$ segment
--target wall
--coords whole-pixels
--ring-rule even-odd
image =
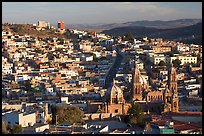
[[[46,129],[49,129],[49,124],[45,125],[35,128],[35,132],[42,132]]]
[[[101,115],[103,119],[107,118],[116,117],[114,116],[118,115],[118,113],[95,113],[91,114],[84,114],[84,118],[82,119],[86,120],[90,120],[90,116],[91,118],[91,120],[100,119],[100,117]]]
[[[11,109],[20,110],[22,107],[22,105],[3,105],[2,103],[2,109]]]
[[[19,114],[19,124],[23,125],[22,126],[22,127],[26,127],[30,125],[29,124],[30,122],[32,127],[36,122],[36,113],[26,114],[28,115],[23,115],[23,113]]]

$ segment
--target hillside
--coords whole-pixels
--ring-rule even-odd
[[[36,30],[31,24],[11,24],[13,25],[9,24],[2,24],[2,30],[8,31],[8,30],[12,32],[20,35],[24,35],[25,34],[30,35],[34,37],[44,38],[49,37],[56,37],[63,38],[66,36],[59,34],[57,34],[53,31],[55,30],[50,30],[40,31]]]
[[[162,38],[168,40],[182,41],[186,43],[202,44],[202,23],[197,23],[197,24],[185,27],[176,28],[170,29],[162,29],[147,27],[134,26],[128,27],[123,27],[115,28],[108,30],[103,31],[103,33],[115,36],[120,36],[124,35],[128,32],[131,32],[134,36],[138,37],[143,36],[147,36],[151,38]]]

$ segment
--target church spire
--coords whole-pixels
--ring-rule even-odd
[[[142,85],[140,81],[141,76],[139,68],[137,64],[135,64],[135,69],[134,78],[133,82],[134,80],[134,84],[133,87],[134,85],[133,92],[133,100],[142,100]]]

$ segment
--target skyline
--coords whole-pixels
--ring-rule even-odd
[[[59,21],[63,21],[67,24],[100,24],[117,23],[121,23],[133,21],[147,20],[151,21],[156,20],[164,20],[162,21],[180,19],[193,18],[202,19],[202,2],[2,2],[2,22],[5,23],[29,23],[27,24],[33,23],[37,23],[37,21],[42,20],[47,21],[55,25]]]

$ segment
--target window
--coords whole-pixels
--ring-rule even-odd
[[[118,109],[115,109],[115,113],[118,113]]]
[[[113,103],[117,103],[117,99],[115,98],[113,98],[112,101]]]
[[[176,107],[176,102],[174,102],[174,107]]]

